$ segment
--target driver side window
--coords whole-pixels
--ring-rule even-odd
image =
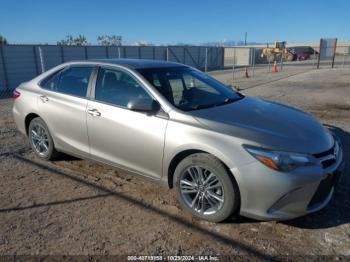
[[[121,70],[118,70],[106,68],[100,68],[98,73],[95,90],[95,100],[119,106],[126,107],[129,102],[137,98],[149,98],[150,96],[136,79],[128,73]]]

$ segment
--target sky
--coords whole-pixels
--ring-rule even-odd
[[[3,0],[0,9],[0,35],[5,36],[10,43],[22,44],[45,43],[54,44],[69,34],[76,36],[80,34],[85,35],[90,43],[96,44],[97,35],[122,35],[124,44],[132,44],[138,41],[144,41],[154,44],[175,44],[179,43],[196,44],[211,42],[220,42],[228,40],[243,40],[246,31],[248,42],[255,42],[264,43],[284,40],[289,42],[308,41],[317,41],[322,37],[336,37],[340,40],[350,40],[350,0],[306,0],[280,1],[258,0],[169,0],[84,0],[11,0]]]

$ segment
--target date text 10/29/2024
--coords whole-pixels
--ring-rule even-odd
[[[129,261],[218,261],[220,257],[214,256],[198,255],[200,256],[128,256],[127,259]]]

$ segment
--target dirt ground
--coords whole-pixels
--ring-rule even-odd
[[[193,218],[181,209],[175,197],[174,190],[162,188],[143,179],[126,175],[95,163],[66,156],[54,162],[46,162],[38,160],[31,151],[24,136],[17,131],[13,122],[11,112],[11,100],[0,100],[0,254],[15,255],[101,255],[108,254],[119,255],[123,254],[136,255],[242,255],[264,260],[287,256],[298,256],[302,259],[316,260],[318,255],[350,256],[350,188],[349,167],[330,204],[322,211],[287,222],[260,222],[241,217],[218,224],[206,222]],[[271,75],[261,79],[262,86],[257,84],[258,79],[239,79],[243,94],[266,98],[300,108],[312,114],[323,123],[334,129],[341,138],[345,149],[345,157],[350,163],[350,69],[322,69],[286,75]],[[212,73],[220,80],[228,82],[231,76],[229,71]]]

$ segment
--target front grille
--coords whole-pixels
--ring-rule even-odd
[[[336,162],[336,159],[334,158],[326,160],[325,160],[321,162],[323,168],[325,169],[332,165]]]
[[[326,151],[312,155],[315,157],[320,160],[323,168],[325,169],[331,166],[336,163],[337,159],[336,159],[338,155],[339,147],[337,143],[335,143],[334,146]]]
[[[319,153],[313,155],[317,158],[320,158],[324,157],[328,155],[330,155],[334,153],[334,146],[332,147],[328,150],[320,153]]]

